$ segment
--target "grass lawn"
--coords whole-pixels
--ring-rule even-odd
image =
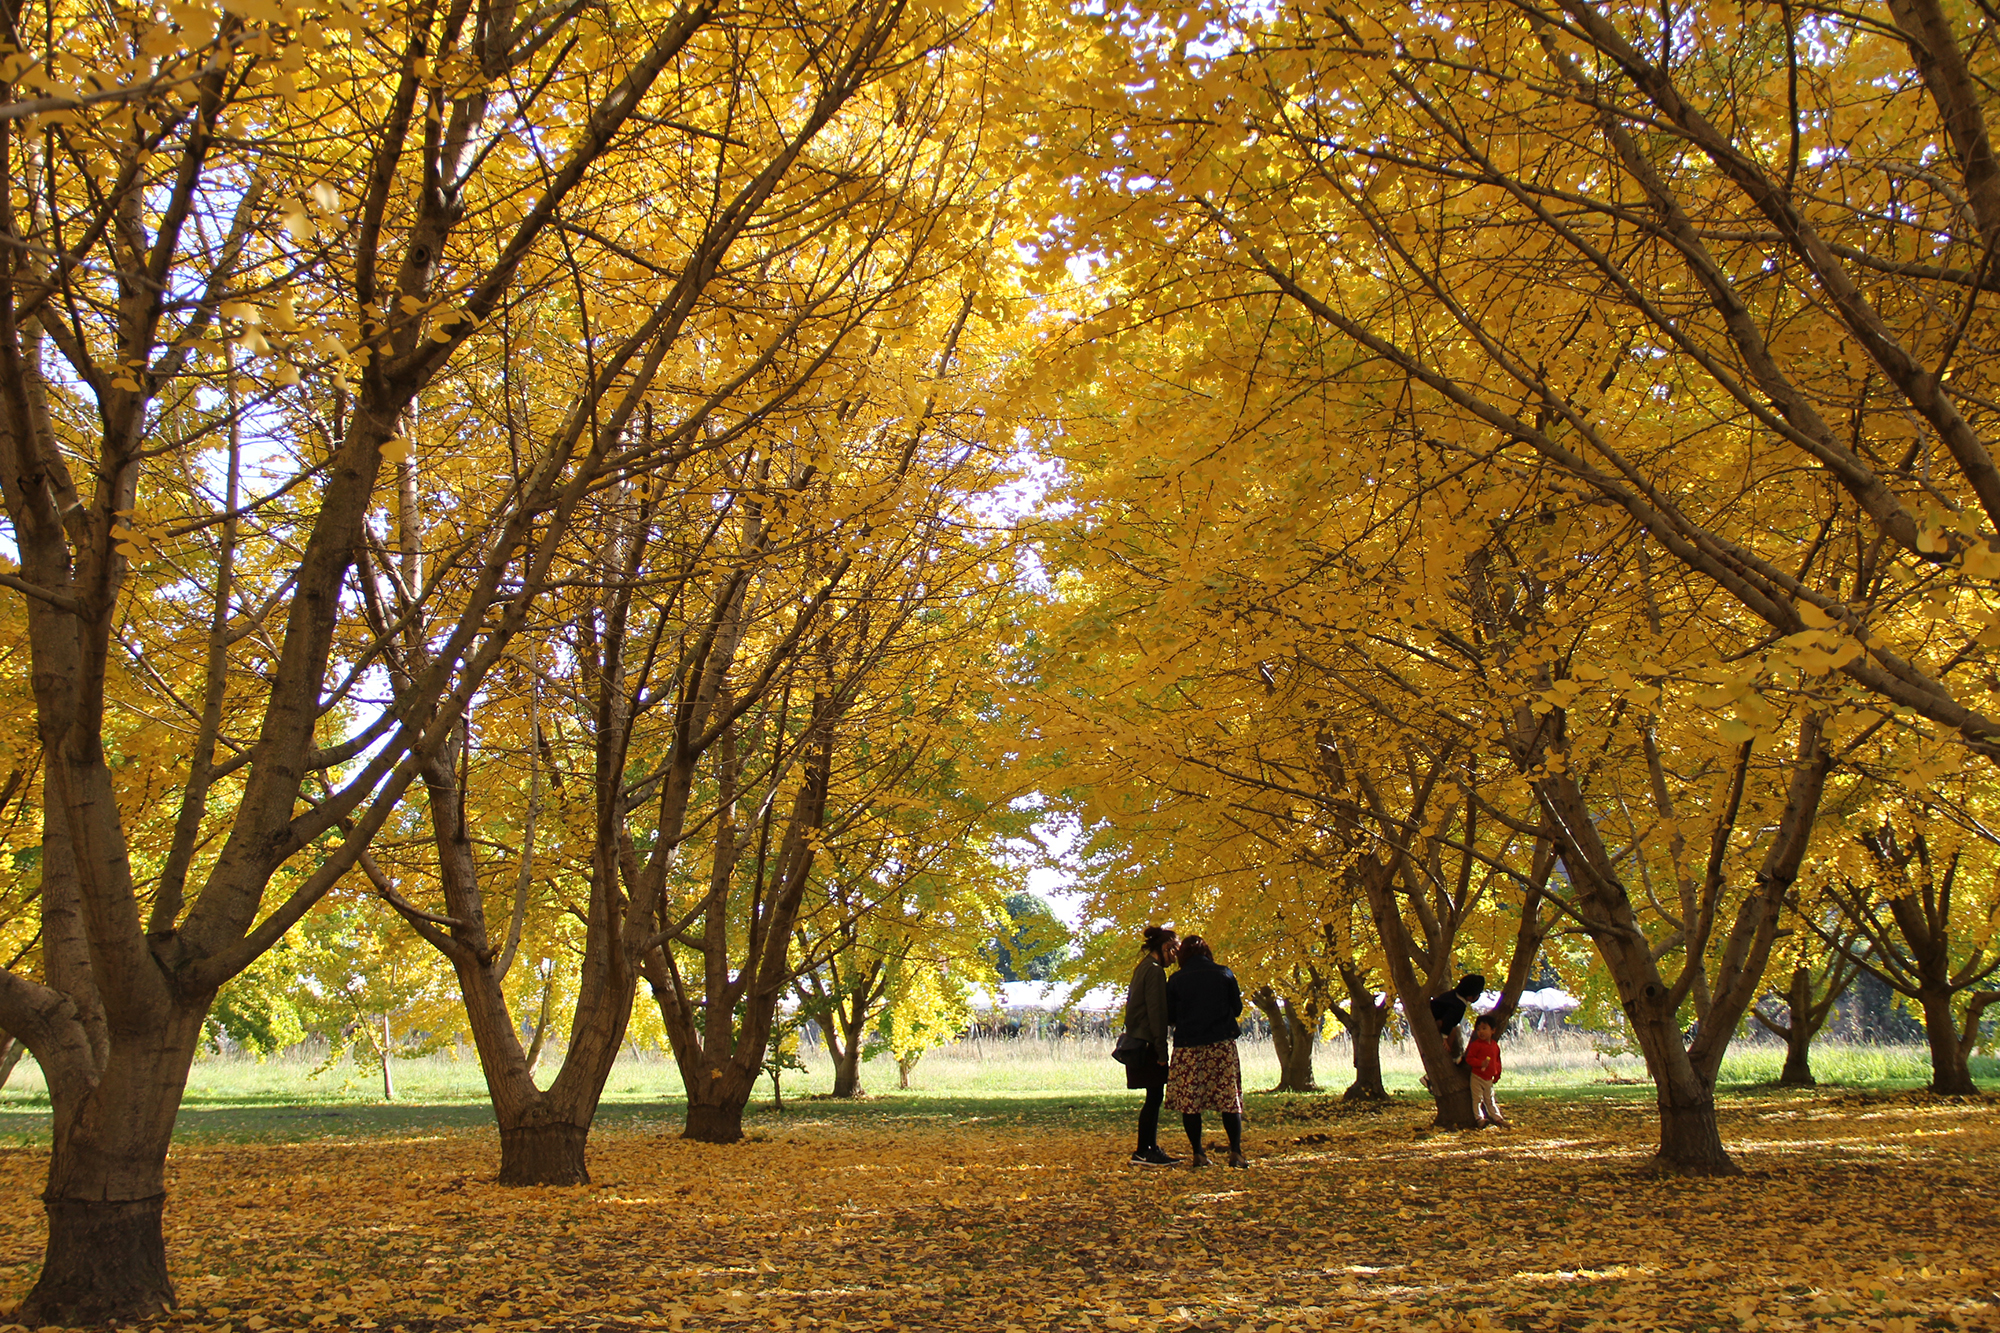
[[[177,1140],[305,1141],[486,1128],[493,1123],[476,1059],[442,1054],[394,1063],[397,1101],[383,1101],[379,1069],[344,1066],[314,1076],[315,1058],[302,1052],[265,1061],[217,1058],[196,1063],[179,1118]],[[824,1118],[890,1121],[1003,1117],[1060,1125],[1126,1118],[1132,1105],[1103,1039],[1025,1040],[960,1044],[931,1054],[914,1070],[911,1089],[899,1092],[893,1060],[876,1060],[864,1070],[865,1099],[855,1103],[824,1102],[833,1074],[823,1053],[808,1053],[809,1070],[788,1075],[782,1086],[787,1105]],[[1637,1055],[1604,1053],[1584,1037],[1526,1033],[1506,1044],[1502,1101],[1591,1095],[1650,1103],[1652,1091]],[[652,1132],[679,1127],[684,1105],[677,1068],[667,1056],[654,1052],[621,1058],[608,1083],[597,1126]],[[1881,1091],[1918,1090],[1928,1082],[1927,1054],[1922,1047],[1827,1044],[1815,1050],[1814,1065],[1823,1086]],[[0,1146],[33,1146],[48,1143],[47,1097],[35,1065],[25,1060],[0,1095]],[[1723,1067],[1723,1096],[1771,1082],[1782,1064],[1782,1047],[1739,1043]],[[1391,1091],[1420,1096],[1415,1048],[1388,1043],[1383,1048],[1384,1082]],[[1338,1092],[1351,1078],[1351,1052],[1344,1040],[1320,1044],[1315,1063],[1321,1085]],[[1277,1081],[1277,1063],[1268,1042],[1242,1042],[1245,1088],[1269,1087]],[[791,1121],[774,1110],[766,1079],[745,1123],[752,1132],[776,1130]],[[2000,1060],[1983,1056],[1972,1061],[1975,1079],[2000,1085]]]

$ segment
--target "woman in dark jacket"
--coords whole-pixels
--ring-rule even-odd
[[[1240,1066],[1236,1044],[1243,1005],[1239,984],[1230,970],[1215,963],[1209,946],[1199,935],[1190,935],[1178,945],[1179,969],[1167,984],[1168,1009],[1174,1037],[1173,1057],[1164,1102],[1180,1113],[1192,1150],[1191,1166],[1200,1167],[1209,1164],[1202,1142],[1202,1111],[1219,1111],[1229,1142],[1229,1166],[1241,1168],[1248,1164],[1241,1147],[1242,1100]]]
[[[1126,1032],[1148,1044],[1149,1050],[1134,1055],[1126,1064],[1128,1088],[1146,1090],[1139,1121],[1137,1147],[1130,1161],[1142,1165],[1170,1165],[1180,1160],[1164,1153],[1157,1143],[1158,1122],[1168,1073],[1168,1003],[1166,967],[1175,957],[1176,935],[1171,929],[1149,924],[1143,935],[1142,955],[1132,975],[1125,1010]]]

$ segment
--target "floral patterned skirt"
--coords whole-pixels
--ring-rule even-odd
[[[1196,1114],[1206,1111],[1242,1113],[1243,1109],[1240,1066],[1236,1040],[1174,1048],[1164,1097],[1165,1107],[1179,1114]]]

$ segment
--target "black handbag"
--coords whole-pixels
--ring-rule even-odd
[[[1152,1043],[1130,1032],[1126,1032],[1119,1037],[1111,1054],[1113,1059],[1120,1064],[1129,1066],[1138,1061],[1144,1060],[1150,1062],[1152,1058]]]

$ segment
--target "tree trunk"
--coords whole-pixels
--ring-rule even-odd
[[[1304,1093],[1319,1091],[1313,1072],[1313,1043],[1315,1035],[1310,1024],[1302,1018],[1295,1003],[1287,997],[1279,996],[1271,986],[1263,986],[1251,995],[1251,999],[1266,1016],[1280,1068],[1280,1079],[1273,1092]]]
[[[100,1081],[77,1097],[71,1081],[54,1072],[49,1079],[53,1114],[53,1143],[44,1202],[48,1231],[43,1268],[15,1318],[31,1327],[150,1319],[176,1304],[166,1262],[162,1224],[165,1164],[174,1123],[208,1006],[205,1002],[170,1008],[164,1018],[129,1042],[113,1039]]]
[[[1811,1088],[1817,1087],[1817,1081],[1811,1069],[1809,1060],[1810,1038],[1803,1026],[1795,1023],[1786,1031],[1787,1054],[1776,1084],[1782,1087]]]
[[[1925,988],[1918,997],[1922,1011],[1933,1071],[1930,1089],[1934,1094],[1952,1096],[1974,1096],[1979,1092],[1970,1075],[1967,1049],[1961,1045],[1953,1012],[1954,991],[1949,989]]]
[[[384,1013],[381,1022],[381,1066],[384,1100],[393,1102],[396,1096],[391,1067],[392,1053],[392,1040],[389,1014]]]
[[[1468,1074],[1452,1057],[1445,1036],[1431,1019],[1428,989],[1417,974],[1413,960],[1417,952],[1415,942],[1403,921],[1393,887],[1399,861],[1385,864],[1377,856],[1363,859],[1357,867],[1378,935],[1383,944],[1388,974],[1395,993],[1402,1003],[1411,1036],[1426,1070],[1426,1085],[1437,1106],[1434,1128],[1471,1130],[1479,1127]]]
[[[909,1076],[921,1057],[916,1055],[907,1057],[898,1057],[899,1090],[909,1090]]]
[[[4,1088],[25,1050],[24,1044],[16,1038],[9,1036],[0,1041],[0,1088]]]
[[[1811,1022],[1812,1002],[1810,971],[1804,967],[1796,967],[1790,983],[1787,1000],[1789,1016],[1782,1033],[1786,1041],[1786,1058],[1777,1082],[1778,1086],[1812,1088],[1818,1085],[1810,1067],[1809,1052],[1815,1029]]]
[[[851,1099],[863,1096],[860,1081],[860,1054],[857,1046],[850,1046],[835,1063],[832,1095],[837,1098]]]
[[[852,1099],[864,1096],[860,1081],[861,1060],[866,1016],[859,996],[855,1004],[858,1021],[851,1024],[837,1015],[828,1029],[829,1045],[836,1047],[833,1051],[834,1078],[832,1094],[835,1098]],[[835,1025],[841,1030],[841,1040],[838,1046],[832,1041]]]
[[[1276,1091],[1302,1094],[1320,1091],[1315,1078],[1313,1065],[1314,1049],[1314,1033],[1298,1029],[1296,1013],[1293,1017],[1295,1027],[1289,1052],[1281,1064],[1281,1076]]]
[[[753,1085],[740,1077],[732,1064],[714,1071],[703,1096],[693,1095],[698,1080],[688,1078],[690,1093],[683,1138],[699,1142],[726,1144],[738,1142],[743,1138],[742,1119]]]
[[[588,1184],[590,1179],[586,1164],[588,1126],[555,1121],[546,1123],[502,1127],[499,1183],[506,1185],[567,1185]]]
[[[1343,1094],[1343,1101],[1381,1101],[1390,1098],[1382,1082],[1380,1042],[1387,1025],[1385,1015],[1370,996],[1368,1003],[1352,1006],[1352,1018],[1347,1027],[1352,1047],[1353,1081]]]
[[[166,1264],[162,1223],[165,1195],[123,1201],[47,1200],[48,1237],[42,1271],[19,1316],[37,1325],[76,1326],[129,1318],[150,1318],[173,1306],[175,1299]]]
[[[1343,961],[1338,967],[1350,1002],[1345,1006],[1334,1005],[1334,1012],[1349,1036],[1352,1047],[1353,1083],[1343,1092],[1343,1101],[1384,1101],[1390,1098],[1382,1082],[1380,1043],[1388,1024],[1391,1006],[1386,994],[1378,1000],[1365,970]]]
[[[1740,1175],[1742,1170],[1732,1161],[1721,1141],[1712,1091],[1698,1087],[1693,1095],[1671,1095],[1663,1085],[1658,1102],[1661,1119],[1660,1149],[1655,1164],[1667,1173],[1698,1176]]]

